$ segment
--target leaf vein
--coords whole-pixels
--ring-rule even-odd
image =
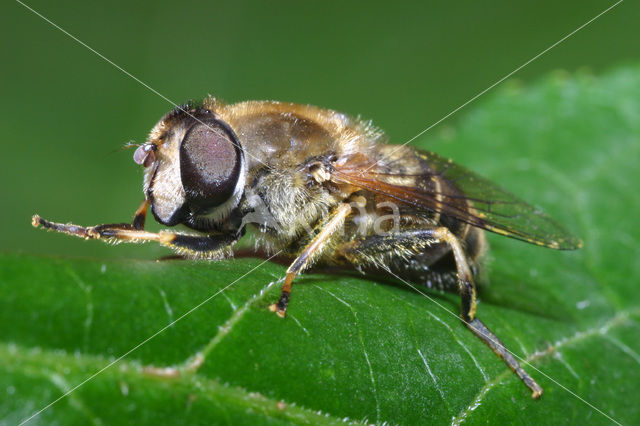
[[[192,391],[196,390],[213,403],[221,393],[228,399],[235,401],[249,410],[259,410],[266,413],[266,418],[282,417],[296,423],[313,424],[353,424],[358,423],[348,418],[338,418],[327,412],[321,413],[293,403],[289,404],[284,401],[277,401],[257,392],[251,392],[246,389],[221,383],[214,379],[196,373],[163,379],[161,383],[176,384],[179,389],[181,384],[191,386]],[[89,369],[96,369],[109,363],[110,359],[97,355],[72,355],[60,350],[52,350],[30,349],[10,343],[0,343],[0,369],[8,372],[19,371],[32,377],[45,379],[52,382],[59,389],[65,393],[71,387],[61,375],[50,370],[59,371],[69,369],[73,371],[83,371]],[[108,370],[102,380],[126,381],[148,379],[149,375],[145,373],[147,367],[133,360],[122,360],[118,369]],[[91,415],[89,408],[78,399],[78,392],[70,395],[71,401],[78,401],[77,409],[81,409],[96,424],[102,424],[101,419]],[[157,379],[145,384],[150,387],[158,383]],[[285,403],[287,408],[283,410],[278,409],[279,404]]]
[[[376,405],[376,423],[380,423],[381,411],[379,398],[377,388],[375,377],[373,371],[372,365],[369,358],[364,341],[361,329],[358,322],[357,313],[351,305],[330,291],[322,288],[318,286],[314,286],[317,288],[327,293],[348,307],[354,317],[354,321],[358,334],[360,345],[364,355],[366,362],[368,366],[369,374],[372,385],[372,393],[373,393]]]
[[[479,370],[484,379],[485,383],[489,381],[489,378],[477,360],[472,353],[468,348],[458,337],[453,330],[449,325],[434,314],[430,312],[426,312],[433,318],[447,328],[452,335],[454,339],[463,349],[469,356],[472,360],[477,369]]]
[[[448,406],[448,402],[444,394],[431,370],[426,358],[418,348],[417,351],[423,362],[429,375],[430,376],[444,403]]]
[[[69,405],[86,417],[93,425],[102,425],[103,423],[84,403],[80,397],[76,394],[69,396]],[[61,374],[52,373],[47,375],[48,378],[53,385],[62,393],[68,392],[71,387]]]
[[[218,332],[202,349],[192,356],[185,360],[181,366],[182,369],[192,372],[197,371],[206,360],[207,357],[224,338],[231,332],[233,328],[244,316],[249,310],[252,305],[263,298],[271,287],[278,281],[271,281],[258,292],[252,296],[239,308],[235,310],[232,314],[219,328]]]
[[[634,360],[639,364],[640,364],[640,355],[628,346],[623,343],[617,339],[607,335],[604,335],[603,337],[619,348],[622,351]]]
[[[537,361],[553,354],[561,348],[595,336],[605,336],[608,331],[613,328],[618,327],[630,321],[630,316],[636,316],[640,314],[640,309],[630,309],[632,310],[621,311],[602,325],[594,326],[583,331],[576,332],[574,335],[560,339],[543,350],[534,352],[525,358],[525,363],[531,363]],[[471,413],[481,405],[483,399],[488,393],[493,388],[512,373],[510,369],[505,369],[502,373],[497,375],[480,390],[472,402],[466,407],[456,416],[452,420],[451,425],[459,425],[465,421]]]
[[[485,383],[489,381],[489,378],[484,370],[478,361],[471,352],[468,348],[459,338],[451,327],[445,322],[434,314],[427,310],[426,309],[427,314],[433,318],[445,327],[450,333],[454,339],[463,349],[469,356],[476,367],[480,372],[484,379]],[[425,308],[421,308],[415,305],[404,299],[398,297],[392,294],[393,299],[399,300],[416,309],[420,311],[425,311]]]
[[[91,286],[84,283],[71,267],[67,266],[66,270],[69,275],[85,294],[86,304],[86,317],[83,326],[83,351],[88,353],[92,326],[94,314],[94,308],[92,290]]]

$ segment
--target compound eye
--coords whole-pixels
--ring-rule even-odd
[[[180,149],[181,178],[188,202],[194,212],[202,213],[221,204],[230,199],[233,194],[240,175],[242,156],[239,144],[234,137],[221,123],[214,121],[194,124],[188,131],[183,140]]]

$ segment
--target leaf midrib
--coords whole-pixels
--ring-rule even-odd
[[[319,413],[307,408],[280,400],[276,401],[260,393],[221,383],[216,380],[196,373],[188,374],[179,374],[175,377],[170,377],[150,374],[157,367],[144,365],[134,361],[124,360],[118,361],[118,366],[110,365],[113,361],[100,356],[82,354],[81,356],[70,355],[64,350],[31,349],[12,343],[1,342],[0,347],[0,368],[10,373],[16,371],[34,378],[47,380],[62,393],[66,392],[56,380],[57,375],[64,380],[64,370],[75,371],[99,371],[107,366],[116,368],[106,369],[99,380],[104,380],[105,376],[110,380],[125,379],[131,382],[135,381],[144,382],[147,386],[160,379],[164,384],[186,387],[214,401],[222,397],[229,401],[233,401],[244,409],[262,413],[268,416],[279,417],[298,424],[360,424],[352,419],[338,418],[328,413]],[[66,397],[73,398],[80,404],[84,404],[75,392]],[[286,409],[277,408],[285,403]],[[88,412],[81,410],[82,414],[86,416]],[[98,417],[87,420],[96,421]]]

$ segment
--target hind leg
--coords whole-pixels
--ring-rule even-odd
[[[399,256],[410,253],[417,254],[437,244],[445,244],[449,247],[455,261],[455,269],[457,277],[457,290],[461,298],[461,319],[470,330],[494,351],[524,383],[532,392],[532,397],[537,398],[542,394],[543,390],[521,367],[518,362],[499,339],[476,316],[476,306],[477,294],[472,272],[466,255],[458,238],[447,227],[435,227],[403,231],[384,236],[373,236],[347,243],[344,247],[338,248],[338,252],[354,265],[363,264],[376,264],[382,260],[388,263],[395,260],[396,264],[403,259]],[[393,275],[402,280],[399,276],[387,269]]]

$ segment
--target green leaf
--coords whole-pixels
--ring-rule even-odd
[[[296,280],[288,317],[282,321],[266,308],[277,298],[285,267],[250,258],[216,262],[69,259],[4,253],[0,259],[0,421],[9,425],[24,420],[80,383],[85,384],[32,419],[41,424],[176,423],[340,423],[346,420],[382,423],[610,423],[595,407],[622,424],[640,421],[640,406],[632,402],[640,390],[640,296],[636,288],[640,277],[640,229],[637,225],[640,145],[640,68],[625,68],[602,77],[554,75],[528,89],[509,85],[473,107],[457,129],[446,127],[421,144],[491,178],[519,196],[540,205],[584,240],[584,249],[574,252],[556,252],[493,235],[486,281],[481,288],[478,315],[514,353],[532,364],[526,368],[546,391],[537,402],[505,365],[458,321],[458,296],[427,291],[428,299],[401,284],[379,282],[352,274],[309,273]],[[98,243],[77,241],[91,250]]]

